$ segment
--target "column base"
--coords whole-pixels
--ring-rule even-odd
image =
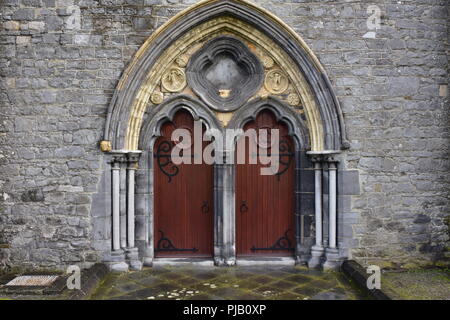
[[[226,258],[228,259],[224,259],[224,265],[227,266],[235,266],[236,264],[236,259],[234,258]]]
[[[213,261],[214,259],[214,265],[217,266],[223,266],[225,264],[223,259],[222,258],[218,256],[214,256]]]
[[[131,248],[128,248],[125,250],[126,254],[126,258],[131,270],[136,271],[141,270],[143,266],[142,262],[139,260],[138,249],[135,247]]]
[[[321,246],[313,246],[311,249],[311,258],[308,263],[308,267],[317,269],[321,267],[324,259],[324,255],[325,249]]]
[[[301,254],[303,255],[296,255],[295,258],[295,265],[302,266],[308,266],[308,262],[310,259],[310,255],[305,255]]]
[[[153,257],[144,257],[143,260],[143,266],[148,267],[152,267],[153,265]]]
[[[338,249],[334,248],[333,249],[329,248],[327,248],[325,252],[326,261],[323,265],[324,270],[338,270],[341,264],[341,258],[340,258]]]
[[[118,272],[126,272],[130,269],[128,265],[125,261],[125,256],[123,250],[117,250],[111,252],[110,256],[106,259],[105,263],[111,271]]]

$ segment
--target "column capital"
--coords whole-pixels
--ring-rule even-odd
[[[117,163],[121,163],[126,162],[126,154],[123,152],[118,151],[114,150],[115,151],[111,151],[110,153],[112,157],[112,161],[111,162],[115,165]]]
[[[341,153],[339,150],[324,150],[320,151],[307,151],[306,153],[310,158],[312,162],[339,162],[336,158],[337,155]]]
[[[316,164],[319,164],[323,162],[323,155],[317,154],[313,154],[309,155],[311,161]]]
[[[336,154],[332,154],[328,155],[325,155],[324,157],[324,161],[328,163],[328,164],[334,168],[335,168],[336,165],[339,161],[336,156]]]
[[[137,169],[137,165],[141,154],[143,152],[139,151],[135,151],[127,153],[128,169],[134,170],[132,169]]]

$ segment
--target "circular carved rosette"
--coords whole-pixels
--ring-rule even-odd
[[[298,95],[294,93],[290,93],[292,94],[289,94],[287,98],[287,102],[292,106],[298,106],[300,103],[300,99]]]
[[[263,66],[267,69],[269,69],[273,67],[274,65],[274,61],[271,57],[264,55],[266,56],[263,56],[261,60],[263,64]]]
[[[180,68],[175,67],[171,67],[166,71],[162,77],[162,78],[161,82],[164,89],[169,92],[178,92],[182,90],[183,90],[186,85],[186,77],[184,71]]]
[[[273,94],[280,94],[287,90],[289,83],[289,81],[286,75],[280,70],[272,70],[267,73],[264,84],[267,91],[268,91]]]
[[[163,103],[162,102],[164,97],[163,93],[159,92],[160,91],[156,91],[154,92],[153,92],[150,99],[152,103],[157,104]]]

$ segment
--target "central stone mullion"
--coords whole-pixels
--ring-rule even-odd
[[[216,265],[226,265],[230,266],[236,264],[235,233],[235,168],[234,163],[221,163],[219,164],[215,164],[215,182],[214,186],[215,198],[215,233],[217,237],[215,240],[215,261]],[[227,157],[226,154],[232,151],[228,151],[223,153],[224,162],[228,159],[234,159],[234,157]]]

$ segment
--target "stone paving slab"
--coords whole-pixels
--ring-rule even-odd
[[[450,270],[443,271],[437,270],[415,270],[404,272],[383,272],[381,279],[382,290],[393,299],[406,300],[450,300]]]
[[[92,294],[89,299],[136,300],[259,300],[271,299],[296,300],[302,300],[315,299],[320,300],[363,299],[367,298],[360,292],[353,287],[341,273],[327,272],[321,272],[300,267],[261,266],[255,267],[233,267],[229,268],[221,267],[175,266],[159,266],[136,272],[120,273],[110,273]]]

